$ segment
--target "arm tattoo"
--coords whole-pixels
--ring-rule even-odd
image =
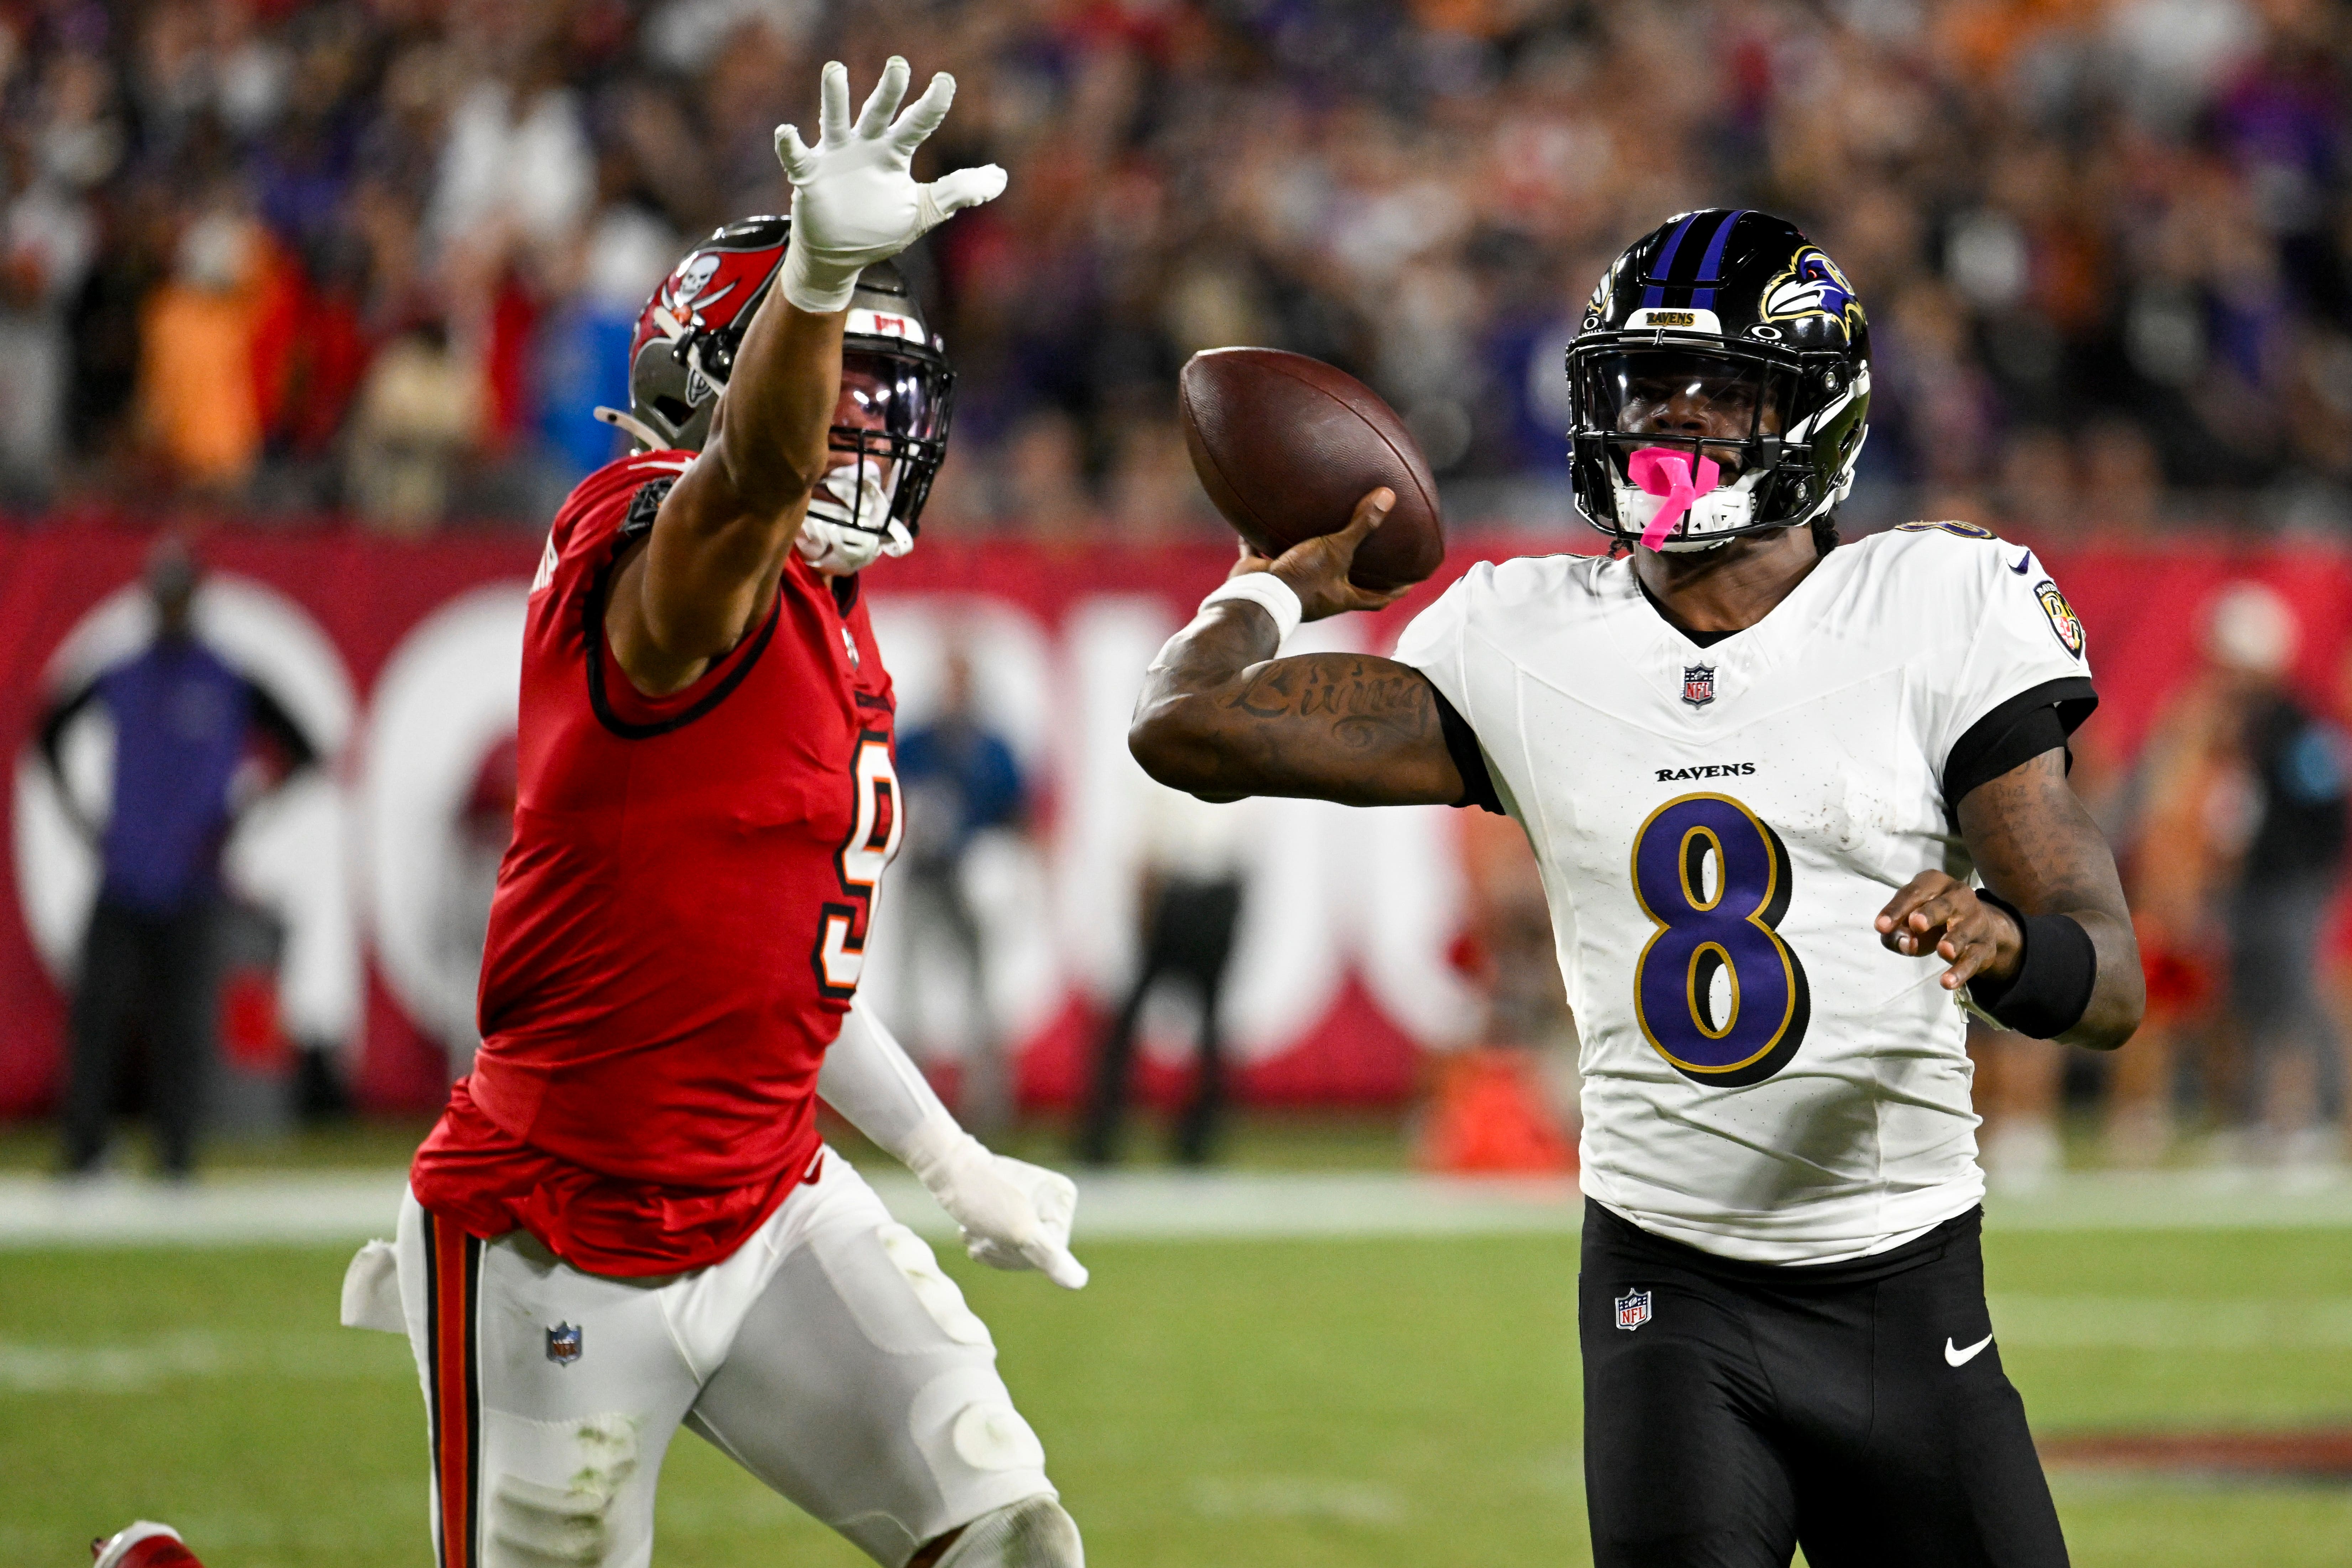
[[[2053,751],[1973,791],[1963,807],[1964,826],[1973,853],[2036,909],[2070,911],[2093,909],[2119,913],[2124,910],[2108,847],[2066,783],[2063,753]]]
[[[1328,716],[1333,736],[1352,749],[1367,749],[1390,737],[1422,739],[1438,731],[1433,689],[1423,676],[1389,661],[1343,657],[1282,659],[1265,665],[1226,705],[1251,719],[1276,721]]]
[[[1197,621],[1170,642],[1149,670],[1129,734],[1130,747],[1147,773],[1159,781],[1213,799],[1267,794],[1325,799],[1353,805],[1447,804],[1461,797],[1463,784],[1445,742],[1435,689],[1420,670],[1388,659],[1336,652],[1276,658],[1272,617],[1246,605]]]

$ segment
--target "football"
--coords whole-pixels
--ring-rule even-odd
[[[1367,590],[1386,591],[1423,581],[1443,560],[1444,542],[1435,483],[1416,442],[1401,417],[1368,387],[1339,369],[1307,356],[1265,348],[1238,347],[1197,353],[1182,368],[1180,382],[1181,416],[1192,466],[1216,508],[1257,552],[1272,557],[1303,540],[1343,530],[1363,494],[1384,484],[1396,493],[1397,504],[1355,557],[1349,581]]]

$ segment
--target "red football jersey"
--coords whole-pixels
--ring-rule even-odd
[[[701,1267],[729,1255],[782,1200],[815,1157],[814,1079],[858,983],[873,893],[902,826],[892,761],[894,698],[862,603],[790,555],[775,607],[689,689],[656,700],[635,690],[604,637],[605,579],[624,546],[650,526],[661,495],[691,456],[672,451],[614,462],[582,481],[558,515],[529,601],[521,681],[515,823],[491,909],[479,994],[480,1052],[413,1167],[412,1186],[425,1206],[486,1237],[522,1226],[568,1262],[593,1272],[635,1277]]]

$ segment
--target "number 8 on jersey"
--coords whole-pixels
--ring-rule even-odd
[[[1699,1083],[1739,1088],[1762,1081],[1785,1068],[1801,1045],[1810,1020],[1810,995],[1803,964],[1776,929],[1791,896],[1790,857],[1779,836],[1743,805],[1724,795],[1689,795],[1667,802],[1652,813],[1635,837],[1632,859],[1633,889],[1643,910],[1658,926],[1637,960],[1634,975],[1636,1017],[1648,1042],[1678,1071]],[[1723,999],[1717,995],[1718,978],[1727,981]]]

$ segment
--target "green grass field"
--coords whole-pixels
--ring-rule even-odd
[[[1570,1237],[1082,1245],[1096,1280],[1077,1296],[947,1259],[996,1335],[1009,1382],[1040,1433],[1095,1563],[1118,1568],[1226,1565],[1531,1568],[1584,1562]],[[334,1326],[344,1248],[0,1252],[0,1564],[79,1565],[89,1537],[141,1514],[177,1522],[215,1568],[425,1564],[421,1402],[404,1343]],[[2299,1428],[2352,1425],[2352,1237],[2342,1230],[2016,1234],[1994,1232],[1987,1252],[2003,1354],[2044,1436],[2107,1429]],[[2352,1487],[2061,1468],[2053,1479],[2078,1565],[2337,1567],[2352,1563]],[[866,1560],[750,1481],[692,1436],[679,1437],[664,1477],[659,1564],[845,1568]]]

